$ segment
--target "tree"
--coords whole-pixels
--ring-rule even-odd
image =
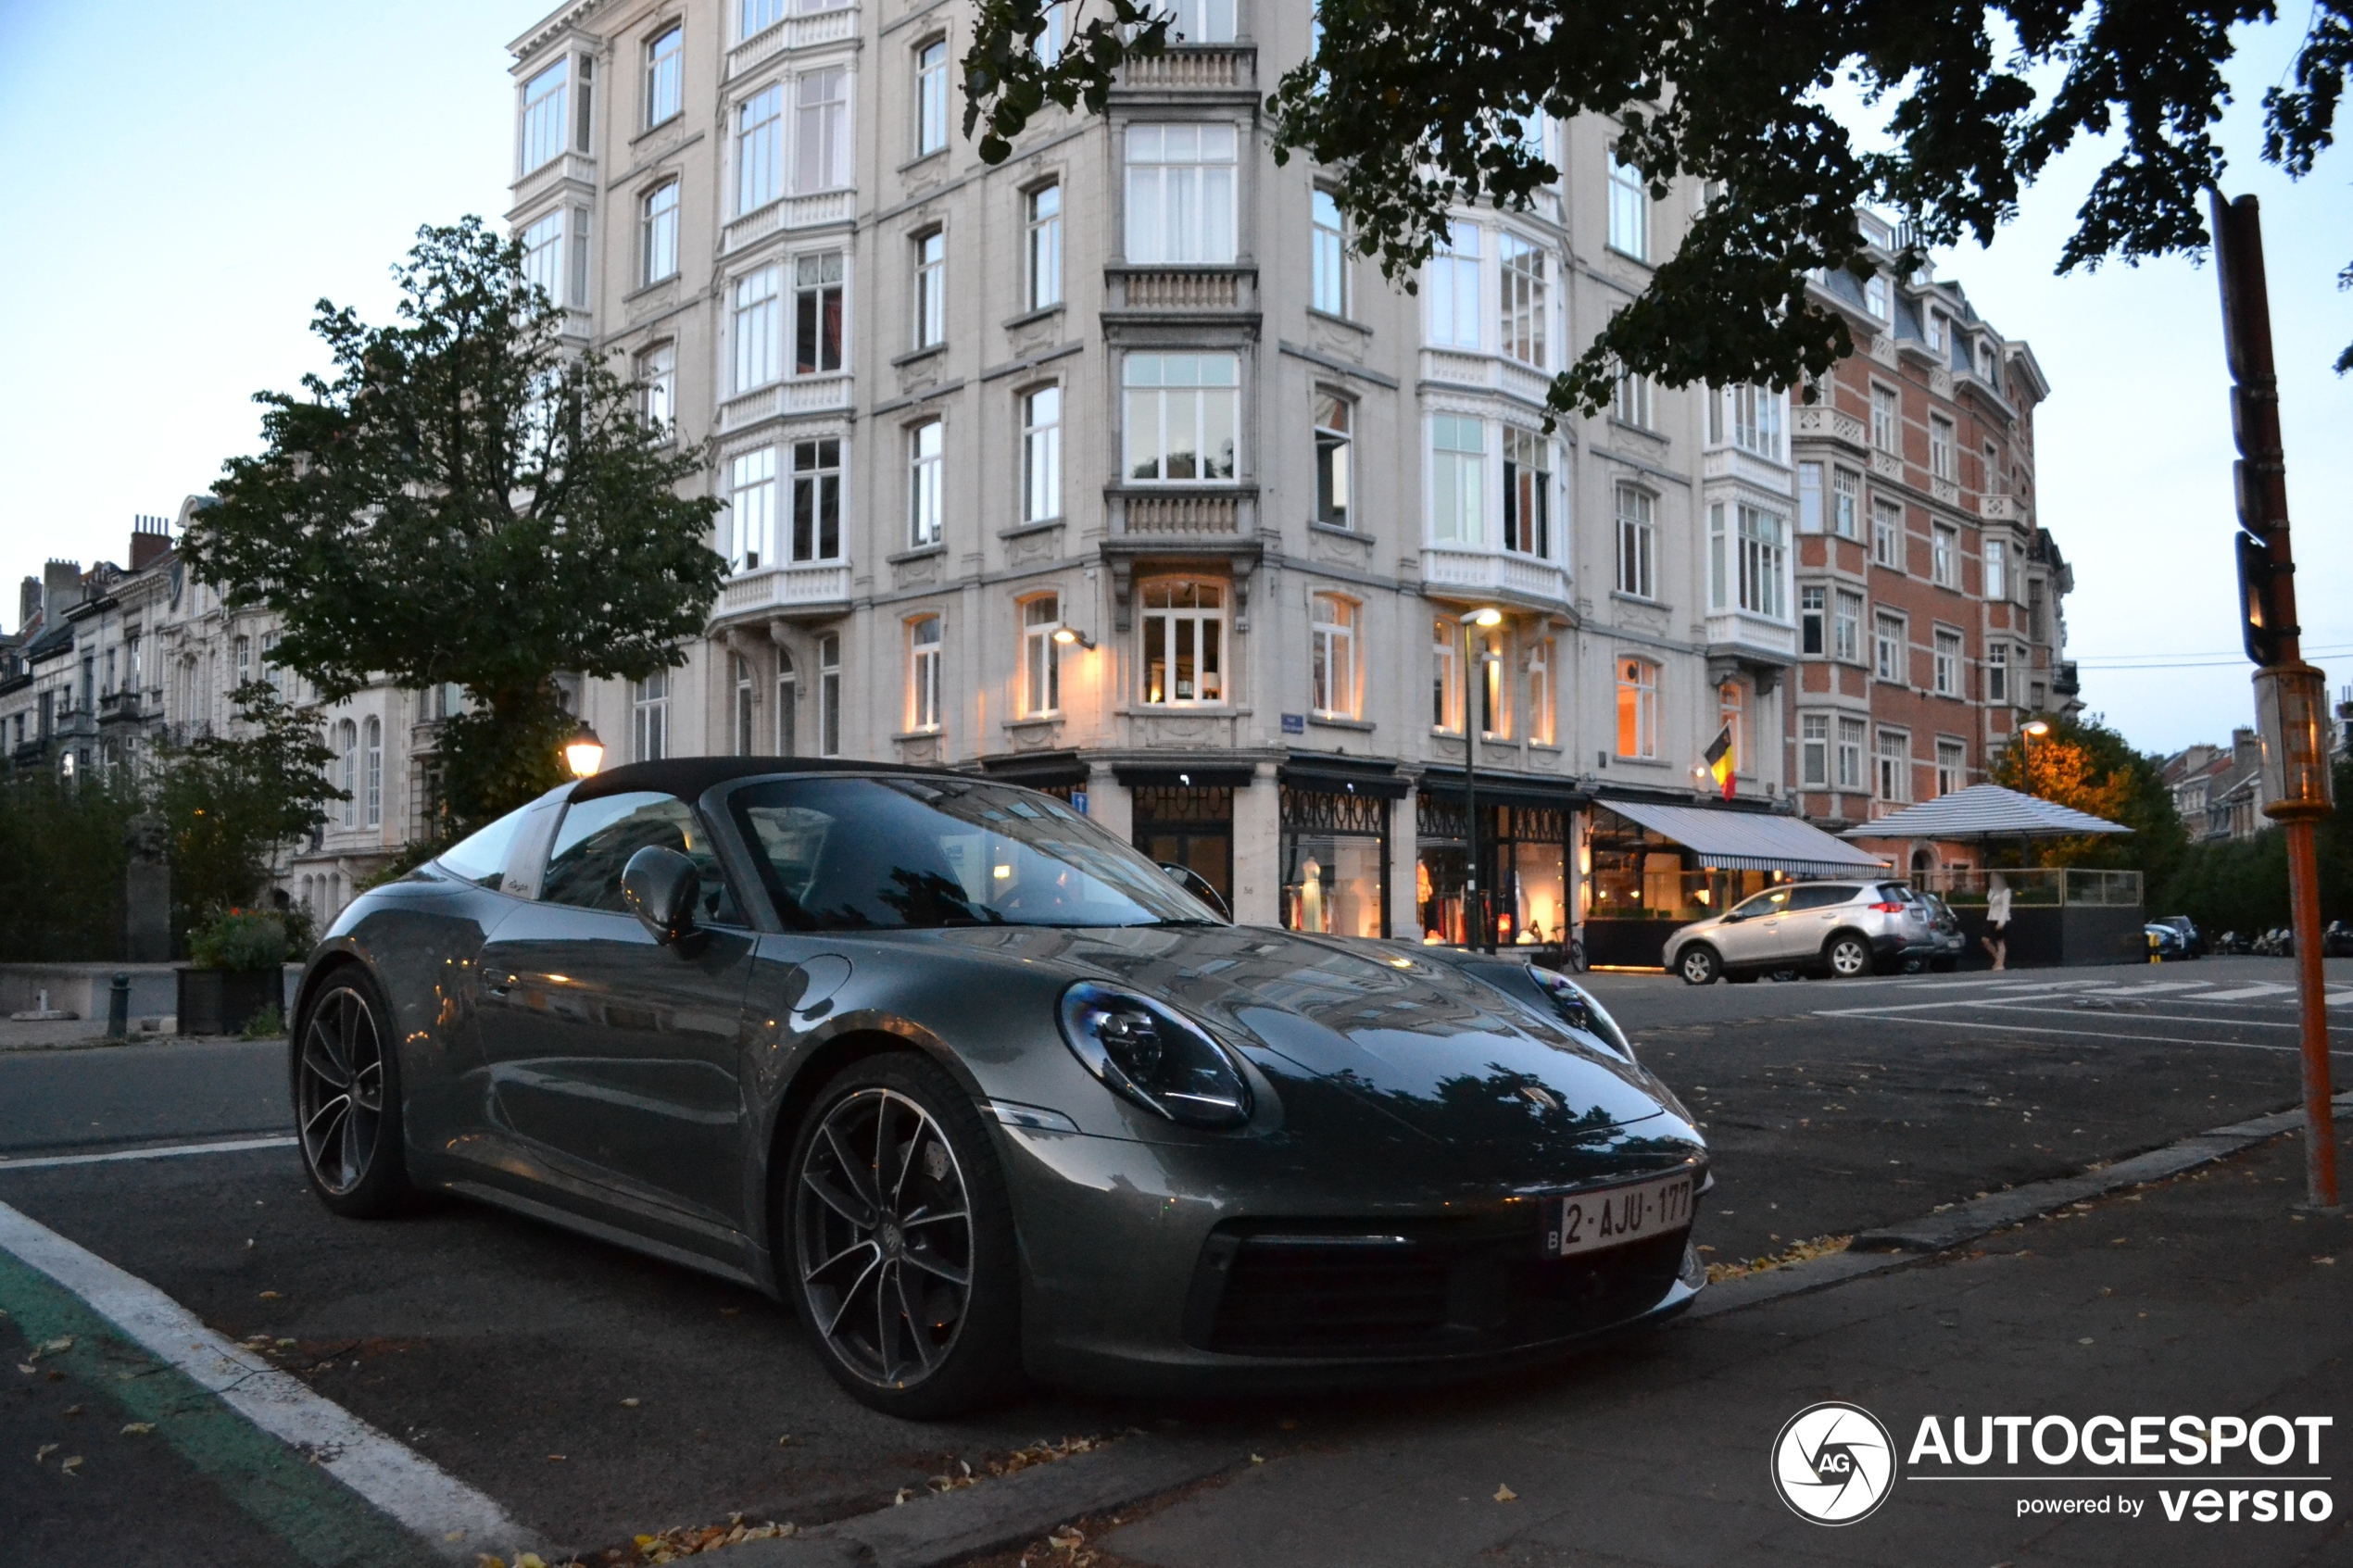
[[[2271,0],[2193,0],[2163,6],[2108,0],[1999,0],[1981,6],[1862,0],[1317,0],[1315,53],[1285,74],[1267,102],[1277,161],[1302,151],[1331,172],[1357,248],[1410,292],[1453,207],[1484,199],[1517,207],[1559,173],[1524,135],[1535,116],[1613,115],[1622,127],[1613,149],[1663,199],[1678,175],[1705,181],[1705,202],[1681,246],[1551,388],[1554,412],[1599,412],[1623,370],[1672,384],[1792,383],[1825,373],[1854,348],[1844,320],[1807,299],[1809,271],[1865,266],[1854,208],[1879,204],[1904,218],[1903,270],[1968,235],[1983,244],[2016,211],[2020,192],[2080,135],[2121,132],[2121,145],[2092,184],[2058,270],[2199,251],[2208,243],[2202,197],[2225,171],[2215,138],[2234,25],[2274,20]],[[1048,102],[1101,112],[1120,65],[1166,47],[1169,19],[1147,0],[1109,0],[1051,60],[1038,49],[1048,0],[982,0],[965,68],[967,136],[985,121],[979,154],[993,164]],[[2318,0],[2291,85],[2267,93],[2267,158],[2300,178],[2333,140],[2334,114],[2353,52],[2353,0]],[[1849,89],[1883,116],[1884,150],[1858,144],[1833,101]]]
[[[564,345],[565,313],[523,274],[522,249],[470,218],[452,228],[425,228],[396,276],[398,324],[375,327],[321,299],[312,327],[333,352],[334,378],[304,377],[305,395],[262,392],[264,451],[231,460],[182,546],[199,575],[225,586],[233,603],[267,605],[283,621],[275,656],[333,702],[382,676],[415,689],[453,682],[467,691],[475,709],[440,735],[446,833],[477,824],[560,781],[557,741],[569,727],[553,678],[559,671],[637,680],[685,662],[681,643],[702,630],[725,564],[705,543],[718,500],[678,493],[705,466],[705,448],[672,449],[668,432],[639,412],[640,389]]]
[[[2018,738],[1996,758],[1989,772],[1994,783],[2121,824],[2133,830],[2130,837],[2094,835],[2057,840],[2037,852],[2044,865],[2142,870],[2145,893],[2153,893],[2173,870],[2186,840],[2172,796],[2161,778],[2161,759],[2137,752],[2122,735],[2095,718],[2049,717],[2047,735]]]
[[[155,792],[155,809],[165,821],[171,868],[175,932],[183,932],[211,912],[259,904],[269,887],[280,847],[308,836],[327,822],[326,804],[348,797],[329,783],[324,770],[334,755],[318,737],[316,717],[288,706],[269,683],[249,680],[231,694],[240,722],[235,734],[204,735],[183,746],[165,746],[159,751],[160,783]]]
[[[121,957],[126,833],[141,804],[128,770],[120,768],[68,781],[47,767],[0,772],[0,962],[105,961]]]

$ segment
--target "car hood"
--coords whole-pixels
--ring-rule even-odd
[[[1123,985],[1179,1009],[1220,1035],[1276,1082],[1294,1120],[1312,1108],[1300,1098],[1302,1085],[1336,1091],[1394,1125],[1453,1146],[1590,1144],[1627,1126],[1680,1110],[1670,1093],[1638,1064],[1491,986],[1403,946],[1315,937],[1271,929],[1238,927],[995,928],[941,932],[941,937],[1081,979]]]

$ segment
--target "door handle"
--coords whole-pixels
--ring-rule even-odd
[[[495,998],[504,998],[509,995],[517,977],[510,972],[486,968],[481,971],[480,977],[482,987],[485,994]]]

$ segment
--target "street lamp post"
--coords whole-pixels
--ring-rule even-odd
[[[1480,875],[1481,868],[1476,784],[1478,723],[1477,674],[1480,662],[1473,658],[1473,629],[1488,630],[1503,623],[1502,610],[1486,606],[1459,616],[1464,646],[1466,769],[1465,796],[1469,865],[1465,892],[1465,913],[1471,925],[1468,946],[1489,952],[1493,951]]]
[[[567,767],[575,778],[588,778],[600,769],[605,748],[593,728],[584,719],[563,748]]]

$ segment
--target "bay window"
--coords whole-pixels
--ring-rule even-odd
[[[1552,558],[1549,506],[1551,489],[1550,442],[1537,433],[1508,423],[1504,429],[1504,547],[1541,559]]]
[[[841,558],[841,443],[837,437],[798,441],[794,444],[793,476],[792,560],[798,563],[837,560]]]
[[[1477,351],[1480,345],[1480,235],[1477,227],[1465,225],[1450,228],[1447,236],[1439,243],[1429,261],[1429,332],[1432,345]]]
[[[1716,503],[1709,508],[1709,583],[1711,610],[1737,609],[1776,620],[1787,619],[1784,581],[1787,566],[1786,527],[1782,518],[1750,505]]]
[[[734,392],[740,394],[779,379],[781,312],[779,267],[771,264],[736,281],[733,305]]]
[[[562,58],[530,79],[523,87],[519,175],[528,174],[554,159],[565,150],[570,61]]]
[[[747,572],[775,563],[776,454],[774,446],[765,446],[736,457],[732,461],[728,512],[728,556],[731,571]]]
[[[1131,481],[1151,483],[1192,483],[1232,481],[1237,473],[1239,363],[1237,356],[1129,354],[1124,362],[1124,413],[1125,470]]]
[[[838,371],[843,366],[844,329],[843,302],[844,258],[841,252],[833,251],[798,257],[795,263],[795,373],[804,375]]]
[[[837,68],[803,73],[797,82],[797,105],[795,190],[803,194],[846,187],[849,184],[849,70]]]
[[[1500,329],[1502,351],[1508,357],[1537,369],[1544,367],[1547,300],[1545,254],[1541,248],[1506,231],[1499,240],[1501,306]]]
[[[783,193],[783,84],[773,83],[739,104],[736,112],[736,210],[738,215],[749,213],[778,198]]]
[[[1473,417],[1440,414],[1431,419],[1431,538],[1439,543],[1476,546],[1483,544],[1484,456],[1482,421]]]
[[[1130,124],[1126,134],[1126,261],[1141,264],[1231,263],[1236,254],[1237,132],[1232,124]]]
[[[1225,699],[1223,660],[1226,624],[1225,588],[1221,583],[1187,579],[1151,582],[1141,588],[1141,703],[1155,707],[1189,707],[1222,704]]]

